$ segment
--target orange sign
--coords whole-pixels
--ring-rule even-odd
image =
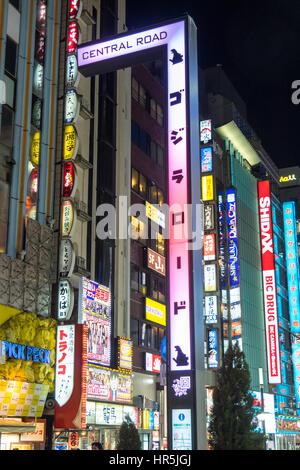
[[[216,253],[215,246],[215,235],[213,234],[205,234],[204,237],[203,256],[205,261],[208,261],[215,260]]]

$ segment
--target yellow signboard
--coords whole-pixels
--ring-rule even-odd
[[[157,323],[163,326],[166,326],[166,306],[158,302],[152,300],[148,298],[146,298],[146,313],[145,315],[147,320]]]
[[[40,132],[35,132],[33,136],[32,135],[31,145],[31,149],[30,153],[31,161],[33,164],[37,166],[39,163],[40,142]]]
[[[14,381],[8,381],[0,380],[0,416],[19,417],[34,417],[38,418],[42,416],[49,389],[49,385]]]
[[[146,216],[162,227],[165,228],[165,215],[159,210],[154,206],[150,204],[150,203],[146,201]]]
[[[64,146],[64,160],[70,160],[75,158],[76,156],[77,151],[78,147],[78,138],[77,133],[73,125],[68,125],[65,127]]]
[[[209,175],[207,176],[203,176],[202,179],[202,200],[205,201],[210,201],[214,199],[214,194],[213,179],[213,175]]]

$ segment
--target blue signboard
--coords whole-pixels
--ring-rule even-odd
[[[232,188],[226,191],[227,218],[228,234],[228,251],[229,269],[230,287],[236,287],[240,284],[239,273],[239,256],[238,251],[237,228],[236,201],[236,190]]]
[[[223,197],[222,192],[218,192],[218,198],[219,232],[219,242],[220,264],[220,285],[221,289],[225,289],[226,281],[226,275],[225,252],[225,242],[224,233],[225,229],[224,212],[224,208]]]
[[[203,173],[207,172],[211,172],[213,171],[212,160],[212,147],[207,147],[205,148],[201,148],[201,172]]]
[[[285,237],[286,260],[288,287],[289,306],[291,329],[291,333],[300,333],[300,311],[299,288],[299,265],[298,250],[296,226],[295,207],[295,202],[287,202],[283,204],[284,233]]]
[[[213,330],[208,330],[208,368],[217,368],[218,366],[218,345],[217,330],[215,329],[211,329]]]
[[[297,414],[299,417],[300,413],[300,344],[296,343],[292,344],[292,357],[294,376],[295,396],[296,402]]]

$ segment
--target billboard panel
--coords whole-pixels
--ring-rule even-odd
[[[285,238],[286,258],[287,277],[288,285],[289,308],[291,328],[292,333],[300,333],[300,304],[299,293],[299,263],[298,248],[296,227],[295,202],[287,202],[283,204],[284,234]]]
[[[267,346],[268,380],[270,384],[281,384],[281,379],[280,354],[279,346],[278,323],[276,291],[274,252],[273,234],[272,221],[270,185],[269,181],[258,182],[259,213],[261,244],[261,252],[263,279],[264,303],[266,340]]]
[[[111,358],[111,294],[110,289],[86,278],[81,278],[79,300],[78,306],[79,310],[78,314],[80,323],[86,323],[88,327],[88,342],[87,357],[88,361],[97,365],[102,365],[109,366]]]

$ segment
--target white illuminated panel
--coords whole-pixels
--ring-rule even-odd
[[[57,326],[57,339],[56,362],[55,392],[55,397],[56,401],[60,407],[64,406],[70,399],[73,391],[74,381],[75,337],[75,325]]]

